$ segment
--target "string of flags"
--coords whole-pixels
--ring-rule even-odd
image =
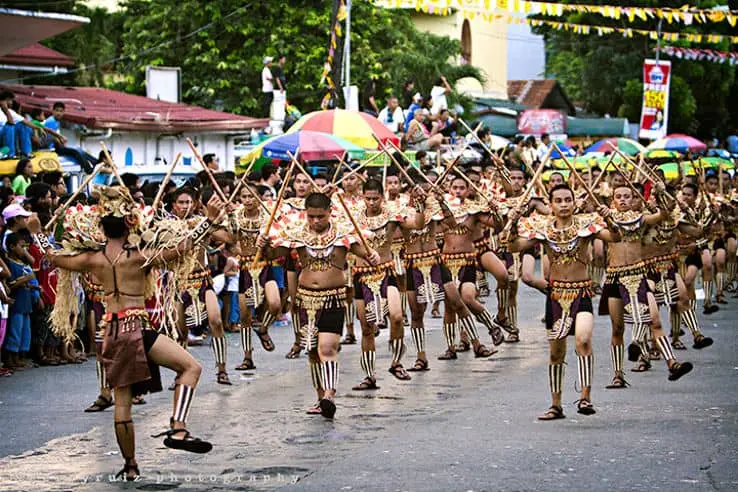
[[[412,8],[427,13],[439,15],[449,15],[454,10],[492,14],[503,12],[528,15],[540,14],[554,16],[562,16],[572,12],[595,14],[616,20],[627,19],[632,22],[638,19],[645,21],[649,19],[664,19],[668,24],[680,23],[685,25],[728,22],[733,28],[738,22],[738,11],[723,9],[700,9],[686,5],[680,8],[644,7],[555,3],[521,0],[375,0],[375,4],[387,8]]]
[[[654,47],[654,51],[658,50],[665,55],[686,60],[704,60],[722,64],[727,63],[731,65],[738,65],[738,53],[704,49],[687,48],[672,46],[663,46],[659,49]]]

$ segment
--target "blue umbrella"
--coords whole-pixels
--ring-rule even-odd
[[[566,145],[562,143],[557,143],[558,148],[562,151],[565,157],[576,157],[576,151],[575,151]],[[551,154],[550,159],[559,159],[562,157],[557,150],[553,150]]]

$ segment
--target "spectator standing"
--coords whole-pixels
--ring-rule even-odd
[[[370,79],[365,85],[362,94],[362,111],[375,117],[378,117],[379,110],[375,100],[376,92],[376,84],[374,79]]]
[[[412,98],[412,103],[409,107],[405,115],[404,132],[407,133],[410,123],[414,119],[414,115],[415,111],[422,108],[423,99],[421,93],[416,93]]]
[[[272,68],[273,79],[276,84],[278,88],[281,92],[285,92],[287,85],[286,78],[284,70],[284,66],[286,62],[286,55],[280,54],[277,58],[277,64]]]
[[[399,106],[399,102],[396,96],[390,96],[387,101],[387,105],[380,112],[378,118],[391,132],[397,135],[403,133],[402,126],[404,123],[404,112]]]
[[[542,162],[546,154],[551,143],[550,139],[550,135],[547,133],[543,133],[541,136],[540,142],[537,147],[537,158],[539,162]]]
[[[4,262],[0,258],[0,343],[0,347],[3,347],[6,336],[8,325],[9,309],[9,305],[12,301],[8,296],[8,290],[5,285],[5,281],[10,275],[9,270]],[[0,361],[0,377],[12,375],[13,369],[9,361],[6,362],[7,358],[4,351],[2,361]]]
[[[261,179],[258,185],[268,188],[274,198],[277,196],[276,187],[280,180],[279,174],[277,166],[270,164],[266,164],[262,169],[261,175]]]
[[[439,114],[441,110],[448,109],[448,104],[446,95],[452,92],[452,89],[444,76],[441,76],[436,82],[434,86],[431,90],[430,96],[433,102],[431,109],[431,113],[434,117]]]
[[[226,263],[223,269],[223,274],[225,278],[225,287],[222,295],[223,303],[223,311],[224,325],[228,331],[238,331],[238,325],[240,322],[240,314],[238,297],[240,276],[240,263],[236,249],[236,243],[226,245],[224,253],[226,257]]]
[[[10,306],[9,315],[10,322],[6,337],[5,348],[8,353],[10,362],[13,368],[24,369],[29,367],[22,359],[22,354],[30,352],[31,342],[31,321],[30,316],[38,299],[38,290],[34,291],[33,286],[35,279],[31,266],[27,263],[28,253],[26,249],[26,242],[20,234],[12,233],[6,239],[8,255],[8,266],[10,273],[9,287],[14,301]]]
[[[271,69],[273,62],[273,57],[267,55],[263,60],[263,67],[261,76],[262,80],[262,115],[267,118],[271,118],[271,105],[273,101],[274,81],[273,75]]]
[[[413,91],[415,90],[414,79],[409,79],[404,83],[403,90],[403,107],[408,108],[412,105],[413,101]]]
[[[25,158],[17,161],[15,175],[12,182],[12,186],[13,192],[17,195],[25,195],[27,187],[31,184],[31,180],[34,176],[32,163],[30,159]]]
[[[219,172],[219,159],[216,155],[212,153],[208,153],[203,156],[203,161],[211,171],[215,172]]]

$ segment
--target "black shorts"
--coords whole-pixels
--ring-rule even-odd
[[[713,250],[716,251],[719,249],[726,249],[725,246],[725,242],[723,238],[717,238],[713,243]]]
[[[319,333],[331,333],[339,335],[342,335],[345,318],[345,309],[341,307],[339,308],[334,308],[322,309],[316,321],[316,325]]]
[[[703,264],[701,258],[701,252],[693,252],[686,256],[685,263],[687,267],[694,266],[698,269],[703,269]]]
[[[445,284],[453,281],[450,270],[447,268],[445,264],[441,263],[441,276],[442,282],[445,286]]]
[[[737,238],[735,233],[731,232],[728,232],[724,237],[725,242],[728,243],[726,242],[730,239],[736,240]]]

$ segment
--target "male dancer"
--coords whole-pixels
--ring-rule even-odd
[[[550,361],[548,369],[552,406],[538,418],[542,420],[553,420],[565,418],[561,404],[567,336],[575,335],[579,381],[581,389],[577,412],[584,415],[591,415],[595,413],[591,398],[594,358],[592,348],[592,335],[594,323],[592,311],[592,283],[586,267],[589,257],[589,246],[596,237],[611,241],[617,237],[607,229],[603,217],[608,217],[610,212],[606,206],[600,206],[597,213],[575,214],[574,192],[565,183],[553,187],[549,195],[553,216],[540,215],[520,220],[519,227],[515,227],[521,212],[517,206],[509,213],[513,234],[520,236],[511,244],[511,249],[518,251],[530,250],[538,242],[542,243],[551,261],[548,279],[535,276],[534,262],[523,262],[522,281],[546,294],[546,327],[550,348]]]
[[[369,240],[370,246],[377,251],[381,260],[378,265],[369,265],[359,260],[353,268],[357,313],[362,329],[362,344],[361,367],[366,376],[354,389],[358,391],[377,389],[375,369],[375,326],[388,314],[390,326],[390,343],[392,354],[392,360],[389,372],[399,380],[410,380],[411,378],[400,361],[405,352],[404,329],[397,275],[391,249],[392,239],[398,228],[415,229],[422,227],[423,217],[406,208],[394,209],[384,203],[384,191],[380,182],[370,178],[363,186],[364,207],[357,215],[356,219],[360,228],[372,232],[372,236]]]
[[[480,222],[494,229],[499,225],[490,212],[489,204],[468,200],[469,188],[466,181],[455,175],[451,182],[451,191],[455,199],[449,204],[441,202],[445,229],[442,256],[444,267],[445,308],[444,313],[444,334],[448,347],[446,352],[440,356],[438,360],[452,360],[457,359],[455,340],[456,327],[467,332],[476,357],[488,357],[494,354],[481,343],[472,313],[487,327],[496,344],[502,343],[504,337],[501,333],[499,323],[495,322],[485,306],[476,300],[477,289],[476,285],[477,253],[471,240],[475,228]],[[461,294],[462,304],[457,304],[453,296],[448,294],[451,289]]]
[[[345,327],[345,336],[341,343],[347,345],[352,345],[356,343],[356,337],[354,331],[354,322],[356,318],[356,311],[354,300],[356,293],[354,290],[352,269],[355,261],[350,252],[347,256],[346,281],[346,304]],[[363,200],[361,187],[362,179],[358,173],[348,175],[348,170],[341,183],[343,188],[343,200],[352,212],[352,214],[359,211]],[[340,210],[340,205],[336,205]]]
[[[264,349],[270,352],[276,349],[267,329],[279,314],[281,307],[280,293],[271,268],[271,262],[263,259],[256,267],[252,268],[257,252],[256,242],[260,230],[267,221],[269,216],[259,202],[256,188],[250,184],[245,184],[239,192],[241,205],[231,216],[231,232],[240,249],[239,260],[241,270],[239,286],[240,328],[242,348],[244,355],[242,363],[234,369],[241,371],[255,369],[251,334],[252,318],[252,311],[265,303],[264,315],[261,324],[261,330],[256,333]]]
[[[698,186],[686,182],[681,188],[681,197],[689,213],[694,215],[694,219],[698,234],[692,234],[680,228],[676,241],[678,274],[683,280],[688,298],[688,305],[681,311],[681,318],[693,337],[693,348],[701,349],[712,345],[713,340],[703,335],[698,324],[696,314],[696,302],[695,282],[699,271],[702,267],[702,258],[698,249],[698,238],[703,229],[703,225],[695,209],[698,192]],[[682,349],[684,346],[680,340],[680,329],[672,327],[672,346],[677,349]]]
[[[615,211],[612,216],[621,236],[621,242],[610,242],[606,282],[603,288],[599,311],[601,315],[609,313],[612,324],[611,357],[613,365],[614,377],[608,388],[624,388],[627,384],[624,377],[623,366],[624,345],[623,336],[626,323],[632,326],[633,342],[628,349],[629,361],[638,362],[637,371],[647,370],[650,365],[646,340],[649,328],[669,369],[669,381],[675,381],[692,370],[692,364],[688,362],[678,363],[661,326],[657,305],[646,278],[646,269],[643,261],[642,246],[642,237],[647,226],[654,226],[669,217],[663,210],[671,210],[663,201],[664,184],[659,182],[654,185],[660,200],[658,213],[647,214],[633,209],[633,193],[630,187],[626,185],[616,186],[613,190],[613,200]]]
[[[301,330],[307,341],[310,372],[319,403],[308,410],[308,414],[319,414],[332,419],[337,409],[334,402],[339,373],[338,350],[343,325],[345,294],[344,269],[347,255],[349,251],[373,265],[381,263],[378,253],[372,250],[365,250],[343,222],[331,219],[331,199],[323,193],[311,193],[305,200],[307,221],[293,222],[272,232],[270,236],[260,235],[256,245],[263,249],[266,255],[277,256],[284,254],[295,248],[298,252],[301,269],[298,280],[298,300]]]
[[[403,322],[406,326],[407,317],[408,297],[406,274],[402,258],[404,254],[404,247],[405,237],[402,228],[398,228],[395,232],[391,240],[391,245],[392,259],[395,264],[394,268],[397,275],[398,288],[401,301],[401,309],[403,318]],[[402,193],[402,184],[398,172],[393,166],[387,172],[385,181],[387,200],[387,204],[391,209],[400,210],[408,206],[409,199],[407,195]]]
[[[77,250],[68,245],[64,250],[52,250],[44,235],[37,233],[37,239],[53,264],[66,271],[91,272],[105,289],[106,323],[102,355],[109,385],[115,390],[115,433],[126,466],[117,474],[129,481],[135,480],[140,474],[135,458],[134,426],[131,416],[132,397],[162,390],[158,366],[164,366],[177,372],[173,413],[164,443],[167,447],[205,454],[212,449],[212,444],[191,436],[185,426],[202,367],[193,357],[167,337],[158,335],[151,327],[144,303],[149,271],[146,251],[130,245],[133,234],[131,230],[140,218],[135,212],[137,207],[125,188],[101,188],[100,216],[96,218],[104,234],[103,242],[95,248]],[[215,198],[207,205],[208,218],[200,221],[188,240],[181,244],[181,249],[169,252],[166,256],[174,256],[182,253],[203,237],[225,204]]]

